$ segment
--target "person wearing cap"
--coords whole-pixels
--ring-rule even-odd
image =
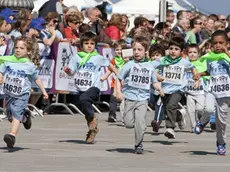
[[[5,9],[1,10],[0,15],[8,16],[9,19],[12,20],[14,19],[17,13],[13,11],[9,8],[3,8]]]

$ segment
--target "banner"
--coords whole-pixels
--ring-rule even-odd
[[[65,67],[69,64],[70,60],[74,54],[77,54],[77,48],[72,46],[69,45],[71,44],[65,43],[59,43],[58,48],[57,56],[56,61],[56,72],[55,85],[55,89],[60,91],[77,92],[77,91],[74,80],[74,76],[70,76],[65,73],[64,71],[64,67]]]

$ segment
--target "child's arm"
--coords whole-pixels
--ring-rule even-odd
[[[160,75],[159,75],[158,71],[155,71],[156,79],[157,77],[158,82],[160,82],[164,81],[164,77]]]
[[[123,94],[121,92],[121,80],[118,79],[117,78],[115,83],[116,85],[116,98],[121,101],[123,100]]]
[[[44,97],[44,99],[48,99],[49,96],[48,95],[40,79],[38,77],[35,81],[36,85],[40,88]]]
[[[105,80],[111,75],[112,71],[108,69],[107,68],[105,75],[104,74],[101,78],[101,81],[104,81]]]
[[[3,84],[3,76],[1,72],[0,75],[0,85]]]
[[[116,74],[117,77],[118,75],[118,71],[115,66],[110,63],[110,65],[108,67],[112,72]]]
[[[200,75],[196,69],[195,66],[193,69],[192,67],[193,78],[195,81],[193,88],[194,86],[194,88],[198,88],[198,87],[200,83]]]

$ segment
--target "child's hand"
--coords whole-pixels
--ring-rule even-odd
[[[194,81],[195,80],[199,80],[200,78],[200,74],[197,74],[193,76]]]
[[[71,69],[68,67],[64,67],[64,72],[68,74],[71,74]]]
[[[106,79],[103,75],[100,79],[102,82],[106,80]]]
[[[162,76],[158,75],[157,78],[158,82],[163,82],[165,78]]]
[[[118,101],[122,101],[123,99],[123,95],[119,90],[116,94],[116,98]]]
[[[165,95],[165,94],[162,88],[161,87],[159,91],[158,89],[158,91],[161,97],[164,97]]]
[[[43,92],[43,97],[46,101],[49,97],[49,96],[46,91],[44,94]]]

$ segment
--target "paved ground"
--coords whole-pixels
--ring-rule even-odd
[[[147,129],[144,141],[145,151],[145,155],[139,155],[133,154],[134,134],[133,130],[126,129],[116,124],[109,124],[106,122],[107,114],[100,114],[100,131],[94,145],[86,145],[84,142],[87,129],[83,116],[58,115],[46,116],[42,118],[38,117],[34,120],[32,129],[29,131],[24,130],[22,125],[17,140],[16,147],[12,150],[7,150],[3,141],[0,141],[0,171],[12,171],[16,172],[23,171],[57,171],[64,172],[68,171],[89,172],[106,172],[110,171],[129,172],[144,172],[148,171],[165,172],[192,172],[201,171],[205,172],[228,171],[230,167],[229,156],[221,157],[216,155],[215,138],[215,133],[211,132],[205,132],[198,136],[194,134],[188,133],[189,129],[176,133],[176,140],[168,140],[163,135],[164,129],[162,128],[159,135],[153,134],[150,127]],[[0,134],[2,138],[9,130],[10,125],[6,120],[0,123]],[[148,124],[150,124],[151,114],[152,113],[148,112]]]

